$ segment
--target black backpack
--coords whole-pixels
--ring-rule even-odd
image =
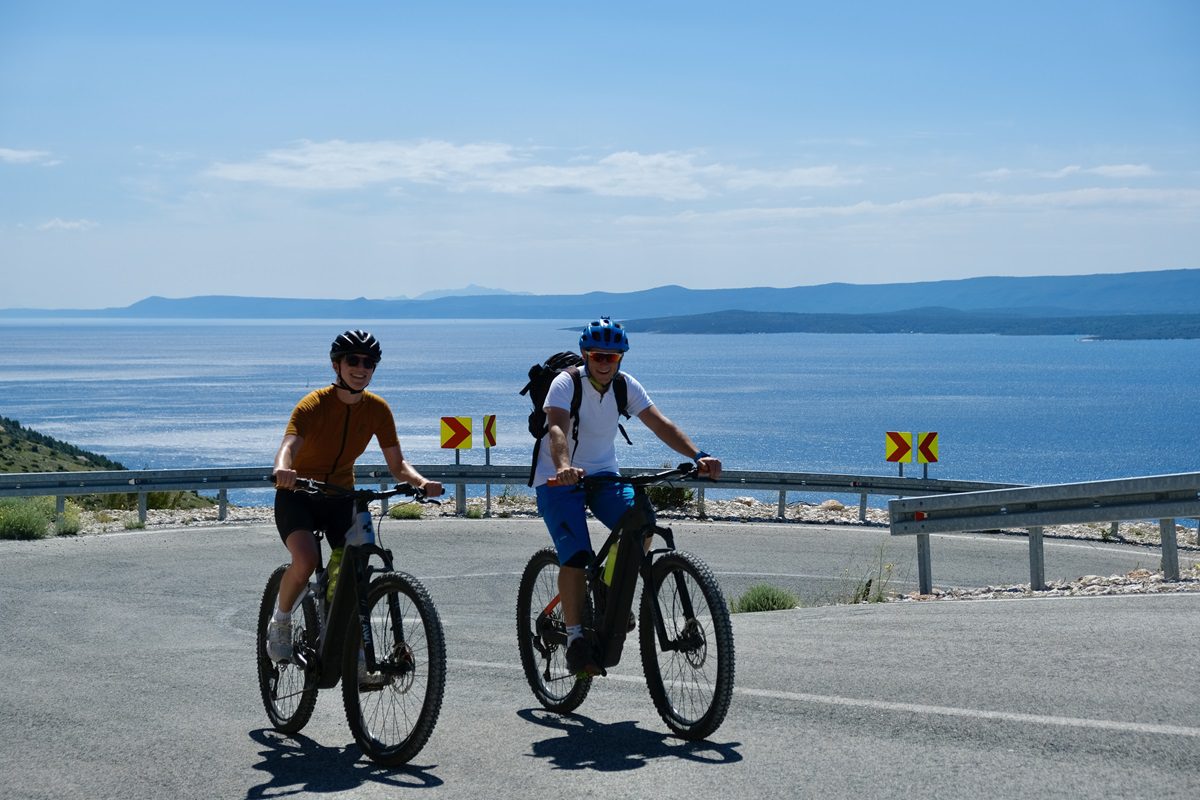
[[[528,417],[528,429],[535,442],[528,485],[532,487],[542,439],[547,429],[546,416],[543,407],[550,384],[560,372],[567,371],[572,377],[574,388],[570,409],[570,416],[572,420],[572,438],[577,447],[578,437],[579,411],[582,391],[580,368],[586,362],[576,353],[566,351],[555,354],[542,363],[531,366],[528,372],[529,380],[519,395],[529,394],[533,407]],[[624,375],[618,372],[613,381],[613,389],[619,414],[628,419],[627,406],[628,387]],[[623,426],[619,422],[618,426],[627,443],[632,444]]]

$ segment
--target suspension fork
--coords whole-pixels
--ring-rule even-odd
[[[675,551],[673,534],[670,528],[662,528],[655,526],[653,532],[662,536],[667,546],[660,549],[655,549],[647,553],[642,565],[643,591],[649,593],[651,612],[655,630],[662,652],[682,649],[681,641],[677,639],[672,640],[666,628],[664,615],[659,601],[659,592],[655,590],[653,579],[653,567],[657,557]],[[690,621],[696,617],[684,574],[680,571],[673,571],[671,575],[685,620]]]

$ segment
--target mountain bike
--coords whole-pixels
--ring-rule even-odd
[[[394,569],[392,552],[377,545],[369,503],[402,494],[429,504],[421,490],[402,484],[384,491],[348,490],[310,479],[298,479],[296,491],[353,496],[355,513],[350,525],[331,601],[326,601],[331,578],[321,553],[322,532],[318,532],[318,566],[293,612],[293,657],[287,661],[273,662],[266,650],[267,628],[274,611],[285,564],[271,574],[263,593],[258,617],[257,661],[260,690],[267,714],[274,729],[291,735],[307,725],[316,704],[318,690],[334,688],[341,680],[346,719],[357,744],[370,759],[387,767],[406,763],[422,749],[436,725],[443,697],[446,663],[443,629],[435,607],[425,587],[413,576]]]
[[[639,577],[643,586],[637,625],[643,671],[651,699],[664,722],[678,736],[695,741],[707,737],[722,724],[732,697],[735,667],[734,641],[728,605],[710,568],[694,555],[675,549],[673,530],[658,526],[646,486],[693,475],[697,467],[689,462],[667,471],[631,477],[611,475],[585,476],[581,490],[605,481],[625,483],[634,488],[634,501],[585,569],[587,590],[582,618],[586,636],[591,640],[597,664],[606,668],[618,665],[632,621],[631,611]],[[567,636],[558,589],[559,560],[555,548],[547,547],[532,555],[521,577],[517,603],[517,636],[523,671],[536,698],[549,711],[568,714],[582,703],[592,687],[592,675],[569,673],[565,662]],[[666,545],[655,550],[651,545],[654,535]]]

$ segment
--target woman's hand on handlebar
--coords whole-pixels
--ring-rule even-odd
[[[295,470],[291,469],[276,468],[273,472],[273,479],[277,488],[284,489],[293,489],[296,484],[297,474]]]

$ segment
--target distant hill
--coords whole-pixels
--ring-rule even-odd
[[[425,299],[372,300],[365,298],[346,300],[271,298],[211,295],[174,299],[152,296],[126,307],[88,310],[70,309],[0,309],[1,317],[53,317],[285,319],[300,318],[347,319],[402,319],[406,318],[463,319],[590,319],[602,315],[625,319],[731,311],[861,314],[895,312],[922,307],[941,307],[966,311],[1015,311],[1045,317],[1117,314],[1191,314],[1200,295],[1200,269],[1173,270],[1073,276],[985,277],[956,280],[871,285],[839,283],[784,288],[690,289],[675,285],[633,292],[594,292],[572,295],[473,295]]]
[[[104,456],[90,452],[24,427],[17,421],[0,416],[0,472],[11,473],[77,471],[92,470],[125,470],[124,466]]]
[[[506,290],[486,287],[475,284],[468,284],[465,288],[457,289],[429,290],[418,295],[412,299],[425,300],[437,299],[445,297],[466,296],[518,295],[527,295],[532,294],[527,292],[511,292]]]
[[[627,320],[624,324],[632,332],[723,334],[802,332],[819,333],[874,333],[979,334],[1017,335],[1066,335],[1100,339],[1200,339],[1200,314],[1176,314],[1049,317],[1021,313],[969,312],[943,308],[919,308],[906,311],[876,314],[817,314],[729,311],[704,314]]]

